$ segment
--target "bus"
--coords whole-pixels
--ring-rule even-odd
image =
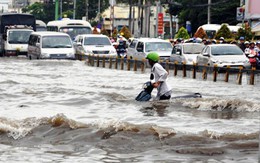
[[[16,13],[2,13],[4,14],[0,14],[0,56],[10,56],[27,55],[27,50],[29,37],[32,32],[36,30],[36,20],[34,16],[30,14]]]
[[[46,23],[41,20],[36,20],[36,31],[47,31],[47,27]]]
[[[47,25],[47,31],[54,31],[66,33],[70,36],[73,41],[77,35],[82,34],[91,34],[92,32],[92,28],[91,24],[87,21],[83,20],[78,20],[66,18],[61,19],[63,20],[57,20],[48,22]]]
[[[218,24],[205,24],[201,26],[197,29],[202,28],[204,30],[207,35],[209,39],[213,39],[218,30],[220,29],[222,25]],[[232,33],[237,33],[240,27],[241,29],[241,26],[228,25],[227,23],[227,26],[230,30]]]

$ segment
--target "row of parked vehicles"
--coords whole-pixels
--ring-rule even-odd
[[[116,50],[109,38],[105,35],[89,34],[81,34],[84,33],[91,33],[91,26],[87,21],[79,20],[68,20],[52,21],[47,24],[48,31],[40,32],[34,32],[36,28],[35,19],[31,14],[2,14],[0,17],[0,35],[0,54],[3,56],[7,55],[8,56],[26,53],[29,59],[44,59],[48,58],[59,59],[75,59],[75,55],[86,55],[90,54],[108,57],[115,57],[118,55]],[[248,59],[241,49],[237,46],[232,44],[220,44],[204,45],[200,43],[184,43],[173,45],[168,41],[157,38],[135,38],[130,43],[127,50],[127,56],[133,59],[143,60],[149,52],[157,52],[162,60],[168,60],[172,62],[185,62],[188,64],[198,63],[200,65],[207,65],[212,66],[216,64],[220,67],[227,67],[225,66],[237,67],[242,66],[246,68],[251,67]]]

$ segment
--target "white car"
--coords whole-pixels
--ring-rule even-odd
[[[198,65],[203,65],[214,66],[215,64],[219,67],[228,67],[226,66],[234,67],[238,67],[242,66],[245,68],[249,68],[250,66],[249,60],[244,53],[237,45],[231,44],[211,44],[213,45],[208,45],[204,47],[201,53],[197,57],[197,61]]]
[[[91,55],[103,57],[103,56],[108,57],[116,57],[117,55],[116,49],[115,49],[110,40],[107,36],[99,34],[82,34],[84,35],[80,35],[76,36],[74,44],[76,50],[76,54],[80,54]]]
[[[186,62],[186,64],[192,64],[197,62],[197,58],[198,54],[200,54],[205,45],[200,43],[180,43],[182,44],[178,44],[174,45],[173,49],[172,54],[169,60],[172,62],[178,61],[179,62]]]
[[[172,44],[168,41],[156,38],[142,38],[138,39],[134,39],[131,43],[128,48],[127,55],[128,56],[132,59],[136,59],[140,60],[145,59],[148,53],[153,52],[157,52],[159,55],[161,60],[169,59],[170,55],[171,57],[172,48]]]

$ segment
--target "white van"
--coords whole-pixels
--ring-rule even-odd
[[[31,59],[75,59],[75,50],[69,35],[65,33],[57,32],[32,32],[30,36],[28,44],[28,58]]]

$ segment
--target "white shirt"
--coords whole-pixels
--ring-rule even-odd
[[[157,98],[163,95],[167,95],[165,96],[171,95],[171,88],[167,82],[168,73],[159,63],[155,63],[152,68],[151,71],[151,75],[152,73],[154,77],[155,78],[151,79],[151,83],[154,83],[160,81],[161,83],[157,89],[158,93],[157,94]]]

